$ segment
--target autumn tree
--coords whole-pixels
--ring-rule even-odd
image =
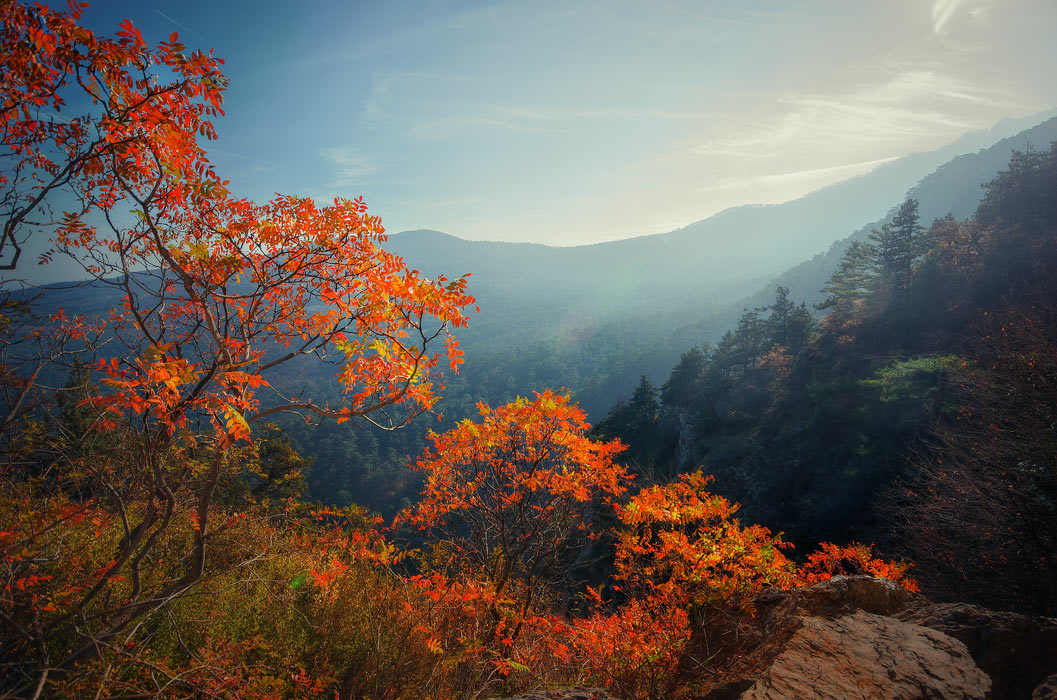
[[[46,238],[53,243],[40,262],[66,254],[121,302],[104,319],[90,321],[57,314],[18,337],[8,334],[5,353],[31,338],[46,353],[24,363],[30,374],[6,375],[8,418],[3,419],[9,444],[35,445],[34,415],[23,409],[46,360],[90,360],[100,391],[84,398],[94,430],[114,434],[123,446],[106,459],[82,460],[76,469],[28,480],[42,471],[26,451],[8,458],[1,554],[11,580],[49,581],[48,567],[64,559],[63,526],[90,517],[119,528],[109,560],[48,610],[32,609],[34,597],[4,602],[6,619],[33,618],[33,626],[7,628],[0,641],[5,658],[24,658],[13,685],[42,688],[91,660],[104,661],[143,622],[189,591],[206,573],[211,543],[227,527],[215,499],[224,476],[243,470],[240,452],[251,440],[254,426],[281,412],[341,422],[359,417],[393,430],[433,407],[440,365],[458,366],[462,356],[450,331],[466,324],[466,280],[428,279],[382,248],[385,229],[360,200],[339,199],[324,207],[307,198],[280,196],[263,206],[234,196],[207,160],[203,143],[216,136],[211,119],[222,114],[222,62],[209,54],[188,51],[175,34],[154,48],[126,21],[115,38],[100,38],[79,24],[83,7],[73,4],[66,11],[6,1],[0,5],[2,67],[0,212],[4,219],[0,250],[7,268],[17,268],[26,242]],[[335,403],[316,403],[285,364],[325,362],[344,391]],[[71,498],[70,480],[93,486]],[[176,527],[190,527],[190,537],[174,536]]]
[[[645,487],[617,510],[623,527],[619,534],[616,558],[617,576],[639,598],[653,599],[664,605],[688,606],[753,594],[769,586],[787,587],[793,582],[794,565],[782,552],[788,545],[764,527],[753,525],[743,526],[734,516],[739,506],[706,489],[711,479],[698,472],[681,475],[678,480],[666,485]]]
[[[444,434],[429,436],[434,444],[413,466],[427,477],[421,501],[401,515],[402,522],[433,533],[435,563],[450,576],[487,581],[492,594],[491,615],[498,634],[515,640],[525,619],[535,612],[548,609],[566,572],[567,554],[590,533],[591,503],[609,500],[623,492],[630,477],[625,469],[612,460],[624,447],[617,441],[603,443],[589,440],[584,412],[572,403],[567,395],[546,391],[494,409],[479,403],[480,422],[466,420]]]

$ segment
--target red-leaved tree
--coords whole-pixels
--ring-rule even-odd
[[[467,420],[442,435],[431,434],[433,446],[413,467],[427,475],[422,500],[402,515],[401,521],[432,533],[434,565],[451,578],[461,577],[486,582],[490,593],[490,616],[494,626],[487,634],[487,641],[516,639],[527,619],[540,612],[548,612],[571,565],[568,555],[590,535],[593,505],[623,493],[630,477],[624,468],[612,460],[624,447],[617,441],[602,443],[588,439],[585,413],[562,394],[548,391],[495,408],[479,403],[480,422]]]
[[[339,199],[323,207],[306,198],[280,196],[263,206],[235,196],[208,162],[203,143],[212,139],[225,85],[219,58],[187,50],[176,35],[153,47],[126,21],[114,38],[99,37],[79,24],[84,6],[71,3],[66,11],[11,1],[0,3],[0,213],[3,223],[0,251],[4,268],[17,270],[27,243],[46,249],[39,263],[64,254],[81,266],[100,298],[118,300],[109,312],[89,321],[59,312],[26,328],[8,317],[4,322],[5,454],[0,550],[6,582],[19,592],[2,600],[1,655],[25,660],[9,685],[41,688],[91,660],[106,661],[149,618],[183,595],[207,573],[209,546],[229,526],[215,499],[223,476],[243,469],[242,447],[252,439],[253,425],[280,411],[341,421],[359,417],[393,429],[434,406],[440,366],[456,367],[462,357],[450,330],[466,325],[466,279],[428,279],[382,248],[384,228],[360,200]],[[39,419],[49,391],[38,379],[46,359],[74,359],[91,367],[100,390],[86,392],[77,404],[78,423],[94,434],[108,436],[110,449],[76,456],[48,436]],[[101,565],[58,592],[48,582],[66,580],[53,569],[72,557],[66,529],[87,520],[98,523],[98,540],[112,549]],[[329,405],[305,394],[302,371],[288,371],[292,363],[328,364],[341,396]],[[5,312],[17,312],[17,294],[5,298]]]

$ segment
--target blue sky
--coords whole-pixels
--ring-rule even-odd
[[[469,239],[533,241],[569,245],[669,231],[737,204],[785,201],[913,151],[932,149],[1008,116],[1022,117],[1057,106],[1057,47],[1050,36],[1057,25],[1057,2],[1050,0],[845,0],[648,2],[551,0],[516,2],[284,2],[100,0],[85,15],[96,31],[112,32],[122,17],[130,17],[151,41],[177,30],[185,42],[225,58],[231,83],[212,158],[237,191],[262,201],[281,191],[325,199],[362,195],[391,231],[430,227]]]

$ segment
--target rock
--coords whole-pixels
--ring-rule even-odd
[[[549,690],[534,691],[529,693],[508,698],[492,698],[488,700],[617,700],[601,689],[577,686],[568,688]]]
[[[749,689],[740,695],[740,700],[763,700],[884,698],[892,700],[914,700],[934,698],[969,700],[984,700],[991,682],[972,660],[963,644],[940,632],[879,615],[858,611],[833,619],[807,617],[771,664]]]
[[[854,699],[931,700],[935,699],[984,700],[991,685],[990,678],[976,665],[964,643],[940,631],[890,616],[913,606],[916,596],[888,581],[861,576],[837,577],[808,588],[767,593],[754,600],[755,615],[727,633],[709,633],[707,621],[697,641],[703,658],[710,659],[699,668],[704,700]]]
[[[1042,683],[1037,686],[1031,696],[1031,700],[1057,700],[1057,673],[1045,679]]]
[[[889,580],[864,576],[837,576],[809,587],[793,590],[797,606],[816,615],[831,615],[859,610],[879,615],[892,615],[906,608],[914,598],[914,594]]]
[[[1032,691],[1049,676],[1057,673],[1057,619],[1030,617],[1014,613],[994,611],[968,604],[940,604],[918,603],[897,614],[899,619],[940,631],[963,642],[976,662],[993,679],[992,700],[1027,700],[1033,697]]]

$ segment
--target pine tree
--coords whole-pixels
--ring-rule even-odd
[[[927,252],[927,239],[918,221],[918,201],[908,197],[903,203],[891,222],[884,224],[880,230],[874,229],[869,236],[874,243],[874,254],[870,262],[876,273],[876,291],[878,304],[883,308],[893,304],[902,305],[905,301],[915,264],[919,258]]]
[[[878,250],[871,244],[856,240],[849,247],[842,258],[838,268],[822,291],[828,297],[815,307],[820,310],[830,310],[825,322],[830,328],[841,329],[854,319],[868,293],[871,281],[873,277],[874,261],[878,259]]]
[[[745,310],[739,321],[734,333],[735,344],[734,345],[735,361],[741,372],[745,372],[756,364],[769,348],[767,346],[767,331],[766,322],[760,318],[760,309]]]
[[[816,332],[817,324],[806,304],[802,301],[799,306],[795,307],[790,315],[788,341],[786,346],[792,354],[797,355],[809,341]]]
[[[661,399],[665,405],[687,407],[692,406],[702,378],[709,366],[711,359],[711,351],[707,345],[701,348],[695,347],[682,354],[679,363],[673,368],[669,377],[662,387],[661,392]]]
[[[768,308],[771,313],[767,323],[767,329],[771,346],[776,344],[789,348],[792,329],[791,324],[793,315],[796,310],[796,306],[789,298],[789,289],[779,284],[775,290],[775,300]]]
[[[815,327],[815,321],[806,305],[802,303],[798,307],[789,297],[789,288],[779,285],[775,291],[775,300],[768,308],[771,314],[766,323],[768,339],[764,351],[776,345],[786,348],[792,354],[797,354],[810,339]]]

